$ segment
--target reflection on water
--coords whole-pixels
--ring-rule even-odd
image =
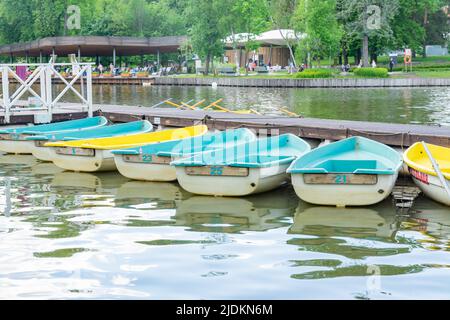
[[[220,198],[196,196],[181,202],[177,209],[175,218],[178,225],[189,226],[191,231],[202,232],[235,233],[246,231],[265,231],[290,225],[290,220],[286,217],[291,217],[294,213],[299,201],[292,189],[283,188],[273,192],[242,198]]]
[[[122,177],[118,173],[84,174],[64,172],[50,164],[39,163],[30,156],[0,156],[0,288],[0,298],[118,298],[157,299],[291,299],[342,298],[346,299],[373,298],[450,298],[450,292],[446,280],[450,273],[449,239],[450,223],[450,210],[427,199],[421,199],[409,215],[397,215],[390,200],[374,207],[341,209],[311,206],[299,201],[291,188],[283,188],[273,192],[244,198],[217,198],[196,196],[183,191],[178,184],[134,182]],[[369,285],[374,273],[380,275],[378,287]]]
[[[208,87],[148,86],[105,86],[99,85],[93,87],[94,102],[100,104],[138,105],[149,107],[157,104],[164,100],[172,98],[176,101],[200,101],[204,99],[209,103],[224,98],[223,105],[231,109],[250,108],[271,115],[281,115],[279,108],[286,107],[306,117],[348,120],[373,121],[399,123],[417,123],[450,125],[450,110],[447,105],[450,98],[450,88],[446,87],[434,88],[362,88],[354,89],[350,88],[342,89],[258,88],[220,87],[216,89]],[[67,94],[64,99],[68,101],[77,101],[74,94]]]

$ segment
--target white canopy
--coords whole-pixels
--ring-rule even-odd
[[[244,46],[248,41],[256,41],[260,42],[264,45],[285,46],[286,44],[286,39],[292,41],[303,39],[305,35],[300,33],[296,33],[294,30],[284,29],[280,29],[276,30],[273,30],[263,33],[260,35],[256,35],[249,33],[242,33],[233,35],[238,47]],[[227,47],[233,47],[233,36],[230,36],[225,39],[225,43]]]

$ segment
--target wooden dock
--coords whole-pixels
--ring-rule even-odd
[[[95,115],[104,115],[113,122],[127,122],[145,119],[156,125],[172,127],[183,127],[202,123],[207,125],[211,129],[221,130],[244,127],[257,130],[261,135],[291,133],[304,138],[323,140],[338,140],[353,136],[363,136],[398,148],[407,147],[418,141],[423,141],[444,146],[450,147],[450,127],[440,126],[416,125],[337,120],[305,118],[293,118],[258,115],[237,114],[209,111],[199,111],[179,110],[167,108],[153,108],[134,106],[102,105],[94,105]],[[59,121],[83,118],[87,116],[87,112],[82,111],[77,104],[62,104],[55,110],[54,121]],[[22,125],[34,122],[36,113],[24,111],[11,116],[11,125]],[[4,123],[4,116],[0,111],[0,123]]]
[[[305,118],[293,118],[226,113],[167,109],[154,109],[142,107],[129,107],[105,105],[98,108],[98,112],[115,122],[126,122],[138,119],[146,119],[155,124],[164,126],[179,127],[202,123],[207,125],[211,129],[221,130],[244,127],[257,130],[262,134],[276,134],[291,133],[304,138],[323,140],[338,140],[353,136],[363,136],[396,147],[408,147],[416,142],[423,141],[444,146],[450,147],[450,127],[438,126],[413,125],[367,122]]]

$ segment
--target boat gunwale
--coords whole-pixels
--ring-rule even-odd
[[[98,116],[96,117],[79,119],[59,122],[39,125],[26,127],[17,127],[5,129],[0,130],[0,134],[20,134],[31,135],[44,134],[42,133],[49,134],[62,133],[70,131],[81,131],[93,129],[105,126],[108,124],[108,119],[103,116]],[[84,129],[70,128],[58,130],[50,131],[33,130],[33,128],[38,128],[43,126],[47,126],[60,124],[78,121],[80,122],[88,120],[92,120],[93,119],[98,119],[97,125],[92,125]]]
[[[382,143],[363,137],[357,136],[352,137],[337,141],[330,144],[319,147],[304,155],[296,160],[290,167],[287,172],[291,174],[360,174],[385,175],[395,175],[401,168],[403,164],[403,160],[401,155],[397,151],[390,147]],[[389,149],[391,150],[393,154],[398,154],[397,161],[389,160],[393,163],[397,162],[396,166],[392,168],[372,169],[368,169],[360,168],[356,169],[352,172],[340,171],[329,171],[324,168],[312,167],[295,168],[298,162],[302,160],[304,157],[313,155],[330,146],[333,145],[335,146],[340,144],[344,145],[353,140],[360,140]],[[322,161],[323,164],[326,161]],[[384,158],[388,159],[387,157]]]
[[[27,141],[45,141],[54,142],[65,141],[69,142],[79,140],[94,139],[98,139],[112,137],[149,133],[153,131],[153,125],[149,121],[145,120],[138,121],[130,122],[128,123],[114,124],[110,126],[105,126],[93,128],[89,128],[89,130],[110,129],[113,127],[117,128],[120,126],[121,128],[132,127],[140,123],[141,125],[141,129],[128,132],[123,132],[102,137],[84,138],[71,137],[68,135],[63,138],[52,139],[50,136],[56,134],[60,135],[65,133],[63,132],[56,133],[58,132],[30,136],[25,139]],[[75,131],[67,132],[67,134],[75,132],[83,132],[79,130]]]
[[[171,164],[171,166],[178,167],[200,167],[209,166],[238,167],[255,169],[272,167],[278,165],[283,165],[291,163],[296,160],[300,156],[280,156],[275,160],[264,162],[254,162],[236,161],[220,163],[210,163],[203,161],[195,161],[195,157],[199,155],[193,155],[195,156],[174,161]],[[279,139],[284,139],[295,138],[295,144],[302,144],[303,150],[303,155],[308,153],[311,151],[311,147],[306,141],[299,137],[295,135],[291,134],[284,134],[282,135],[254,140],[245,144],[255,143],[259,143],[263,140],[268,140],[277,138]],[[210,154],[215,152],[214,150],[212,151],[200,153],[201,154]],[[224,151],[234,147],[230,147],[223,149]],[[278,149],[283,149],[283,147],[278,147]],[[289,145],[290,141],[286,144]]]
[[[419,164],[415,162],[410,158],[409,157],[412,152],[417,148],[421,148],[421,142],[417,142],[414,144],[405,151],[403,157],[404,162],[406,163],[408,167],[417,171],[423,173],[436,177],[438,177],[437,173],[431,167],[427,167]],[[444,172],[442,172],[443,176],[447,179],[445,180],[450,180],[450,173]],[[446,149],[445,147],[437,145],[427,143],[427,146],[431,146]]]
[[[114,137],[110,137],[93,139],[87,139],[75,141],[67,141],[49,142],[44,145],[46,147],[52,147],[56,148],[60,147],[73,148],[89,149],[102,150],[110,150],[123,149],[137,147],[145,145],[156,144],[164,142],[174,141],[181,140],[195,136],[201,136],[205,134],[208,130],[207,125],[197,125],[199,126],[194,126],[182,128],[165,130],[138,134],[132,135],[123,135]],[[175,137],[170,139],[164,140],[162,135],[160,138],[162,140],[153,141],[128,143],[124,143],[113,145],[112,144],[106,145],[97,145],[92,143],[97,140],[101,140],[119,138],[124,138],[131,139],[136,136],[151,135],[157,137],[162,134],[166,134],[171,132]],[[176,133],[181,132],[186,129],[190,131],[189,132],[190,136],[181,138],[176,136]],[[83,141],[87,141],[91,141],[91,143],[88,142],[83,143]],[[78,143],[77,145],[73,145],[72,143]]]
[[[113,150],[112,153],[117,156],[124,155],[149,155],[163,157],[169,157],[173,158],[180,157],[193,157],[199,154],[204,153],[211,152],[219,149],[223,149],[228,148],[226,147],[219,147],[212,150],[200,150],[188,152],[174,152],[173,150],[178,147],[178,144],[196,139],[203,139],[207,138],[209,139],[217,137],[227,137],[227,134],[238,132],[243,132],[238,135],[233,135],[232,138],[240,137],[240,140],[236,141],[236,143],[228,147],[235,147],[235,146],[255,141],[256,137],[253,132],[249,129],[245,128],[241,128],[237,129],[231,129],[214,133],[206,133],[205,135],[199,136],[190,137],[180,140],[180,142],[171,147],[171,151],[161,150],[153,150],[151,153],[143,149],[148,146],[153,146],[153,144],[146,145],[142,146],[142,150],[136,150],[139,148],[133,148],[118,150]],[[168,141],[161,143],[168,145],[172,143],[173,144],[174,140]],[[212,141],[208,146],[213,143],[216,143],[216,141]]]

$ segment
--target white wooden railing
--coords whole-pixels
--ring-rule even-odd
[[[89,117],[93,117],[92,80],[92,63],[52,63],[52,60],[48,64],[0,64],[0,69],[2,85],[2,92],[0,95],[0,111],[4,112],[5,123],[9,123],[11,115],[16,113],[25,111],[38,113],[46,115],[47,122],[51,122],[53,114],[58,103],[68,91],[72,91],[80,100],[80,106],[83,110],[87,110]],[[34,97],[39,103],[39,107],[24,107],[21,98],[27,93]],[[23,67],[35,69],[24,81],[16,72],[16,67]],[[53,87],[55,78],[63,82],[64,88],[56,97],[53,97]],[[68,82],[56,68],[64,69],[68,67],[73,69],[72,78]],[[11,81],[10,76],[20,84],[16,90],[11,91]],[[80,92],[75,88],[76,83],[81,83]],[[39,81],[40,85],[39,90],[34,85]],[[84,82],[86,85],[86,90],[84,90]]]

